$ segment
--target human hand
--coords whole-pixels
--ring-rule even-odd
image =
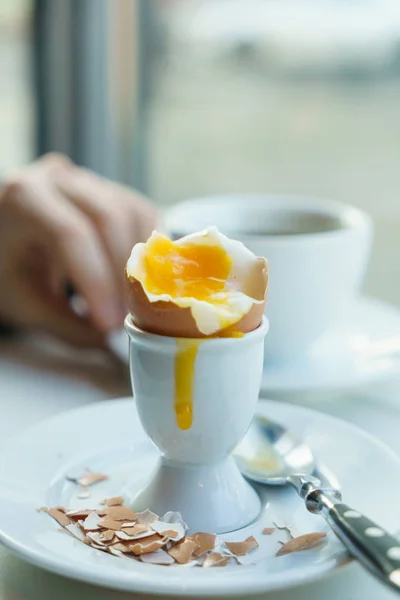
[[[0,193],[0,320],[19,326],[43,329],[71,343],[82,346],[98,346],[103,344],[104,334],[122,325],[125,314],[124,291],[124,266],[134,243],[146,240],[157,223],[157,211],[137,192],[105,179],[85,169],[79,168],[62,155],[50,154],[16,173],[8,180]],[[64,294],[67,282],[86,300],[88,316],[84,317],[76,315]]]

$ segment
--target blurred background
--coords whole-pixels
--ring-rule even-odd
[[[295,193],[333,198],[352,203],[372,213],[377,227],[375,250],[366,284],[366,291],[400,305],[399,267],[400,227],[400,0],[0,0],[0,172],[4,173],[51,149],[65,152],[78,162],[110,177],[138,187],[163,206],[188,197],[216,193],[242,192]]]

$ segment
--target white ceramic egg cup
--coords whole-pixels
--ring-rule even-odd
[[[129,315],[125,321],[125,327],[130,339],[130,368],[133,391],[140,420],[147,434],[160,451],[160,460],[146,487],[132,499],[135,510],[150,509],[159,514],[172,510],[180,512],[192,531],[223,533],[245,527],[258,516],[261,506],[258,495],[240,473],[231,454],[245,434],[253,416],[258,398],[263,368],[264,339],[270,325],[265,317],[258,328],[240,338],[215,338],[203,340],[199,345],[196,360],[193,387],[193,423],[188,430],[178,428],[174,407],[175,384],[174,367],[176,352],[176,338],[155,335],[137,329]]]

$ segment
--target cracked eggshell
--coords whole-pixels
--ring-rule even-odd
[[[178,241],[184,243],[200,240],[210,234],[211,242],[225,248],[232,260],[231,272],[227,280],[230,286],[227,291],[232,292],[231,301],[241,316],[228,327],[221,327],[212,305],[193,299],[185,299],[192,305],[184,307],[177,305],[169,295],[158,300],[156,295],[146,293],[141,281],[135,276],[140,269],[135,266],[144,254],[145,244],[136,244],[126,266],[125,273],[128,307],[134,323],[139,328],[150,333],[166,336],[188,338],[200,338],[209,337],[225,330],[229,332],[230,327],[234,326],[234,332],[247,333],[256,329],[260,324],[264,313],[267,296],[269,275],[267,259],[252,254],[241,242],[230,240],[216,229],[212,227],[207,230],[184,238]]]
[[[167,537],[175,542],[179,541],[185,537],[185,530],[181,523],[177,522],[170,522],[156,521],[151,524],[151,528],[157,533],[162,536]]]

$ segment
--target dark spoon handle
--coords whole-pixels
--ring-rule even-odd
[[[352,556],[358,560],[361,564],[388,586],[400,593],[400,541],[370,519],[342,502],[338,498],[339,494],[335,490],[321,489],[315,489],[305,496],[306,507],[312,512],[321,514],[346,547]]]

